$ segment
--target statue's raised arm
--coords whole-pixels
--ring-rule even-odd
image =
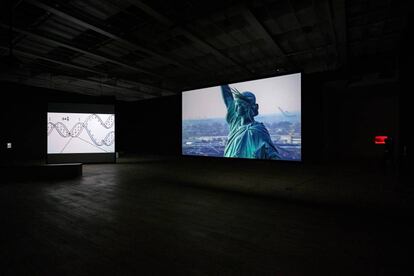
[[[231,88],[227,84],[225,85],[221,85],[222,96],[225,104],[228,109],[230,107],[234,100],[231,90]]]

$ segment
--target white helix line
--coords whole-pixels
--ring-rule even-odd
[[[92,120],[97,120],[104,128],[109,129],[113,127],[114,123],[114,115],[110,115],[105,122],[96,114],[91,114],[86,118],[84,122],[77,123],[73,126],[71,130],[68,129],[66,125],[60,122],[56,123],[48,122],[48,137],[51,133],[55,129],[60,136],[65,138],[70,137],[77,137],[81,134],[83,130],[85,130],[93,143],[97,146],[102,146],[104,145],[109,146],[113,144],[115,135],[114,131],[110,131],[105,137],[105,138],[100,141],[97,140],[91,132],[90,128],[88,128],[88,123]]]

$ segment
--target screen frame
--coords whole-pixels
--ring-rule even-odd
[[[79,103],[67,103],[53,102],[47,104],[46,117],[46,129],[47,127],[47,113],[80,113],[89,114],[93,113],[102,114],[113,114],[115,117],[115,141],[114,152],[98,153],[66,153],[62,154],[56,153],[52,154],[48,153],[47,136],[45,140],[46,146],[46,164],[69,163],[116,163],[116,158],[117,146],[116,139],[117,133],[116,129],[117,121],[116,123],[117,118],[116,113],[115,104],[101,104]]]
[[[183,114],[183,104],[182,106],[183,98],[183,94],[192,90],[195,90],[213,87],[222,85],[259,80],[268,78],[281,77],[296,74],[300,74],[300,85],[301,89],[300,94],[300,102],[301,108],[300,117],[301,125],[303,125],[303,109],[303,95],[304,71],[287,71],[285,72],[278,72],[274,74],[270,74],[257,77],[244,78],[236,80],[232,80],[228,82],[220,82],[209,84],[210,85],[196,87],[181,91],[180,96],[180,118],[181,120],[180,125],[179,138],[180,157],[188,159],[195,159],[202,158],[200,159],[222,160],[226,160],[242,162],[265,162],[276,163],[280,162],[294,164],[303,164],[305,160],[304,159],[304,139],[302,139],[301,144],[301,160],[289,160],[281,159],[277,160],[259,159],[251,158],[229,157],[204,156],[200,155],[187,155],[183,154],[182,140],[183,134],[183,122],[182,118]],[[303,127],[301,127],[301,137],[303,137]]]

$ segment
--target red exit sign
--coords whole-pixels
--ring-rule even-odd
[[[375,136],[374,141],[375,144],[386,144],[386,140],[388,139],[388,136]]]

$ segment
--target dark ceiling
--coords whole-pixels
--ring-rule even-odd
[[[402,36],[408,21],[408,1],[374,0],[323,0],[319,1],[275,0],[249,1],[209,0],[166,1],[160,0],[74,0],[70,1],[18,0],[1,1],[0,42],[1,69],[0,80],[91,95],[111,95],[120,100],[137,100],[175,94],[183,90],[227,82],[233,82],[287,72],[300,71],[307,73],[334,71],[341,71],[351,79],[369,82],[397,81],[398,77],[398,63]]]

